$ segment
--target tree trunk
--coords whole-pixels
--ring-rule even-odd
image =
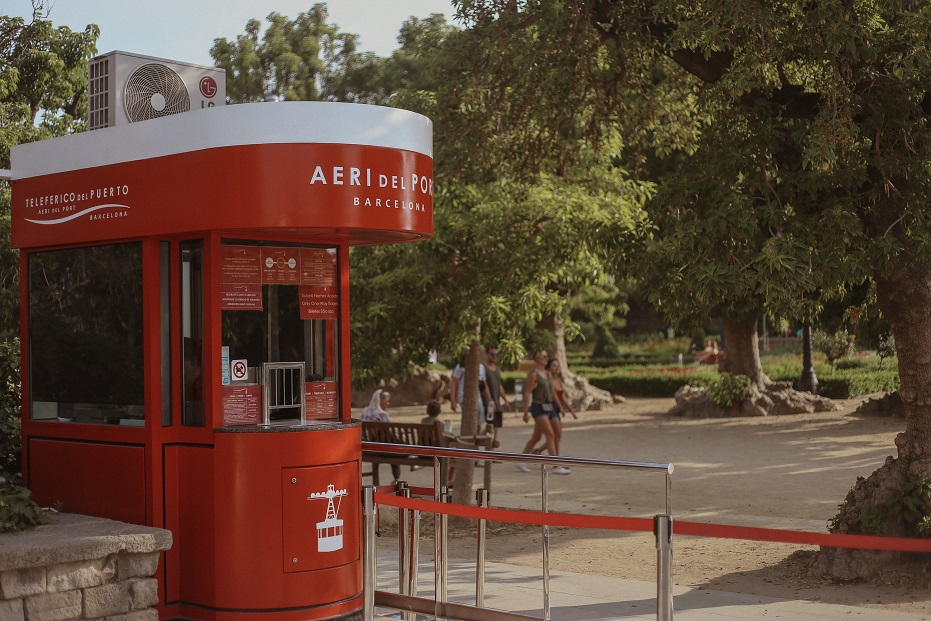
[[[723,358],[719,365],[719,371],[747,376],[757,388],[763,389],[770,381],[763,371],[759,351],[756,320],[746,322],[723,318],[725,351]]]
[[[931,332],[928,328],[931,323],[931,265],[921,264],[908,266],[897,265],[887,277],[876,277],[878,303],[893,332],[897,348],[900,383],[899,391],[905,409],[906,419],[906,430],[896,438],[899,458],[909,462],[931,459],[931,373]]]
[[[554,354],[560,365],[566,398],[573,409],[577,412],[589,410],[601,410],[604,406],[614,403],[614,397],[610,392],[590,385],[587,379],[573,373],[569,367],[566,350],[565,334],[562,321],[559,317],[553,316],[549,320],[545,320],[542,324],[553,331],[555,339]],[[617,399],[622,402],[622,398]]]
[[[478,337],[478,329],[476,329],[476,337],[472,340],[465,364],[464,387],[461,416],[460,435],[467,436],[475,435],[478,417],[479,367],[481,360],[482,347]],[[474,460],[455,460],[456,466],[453,494],[453,502],[466,505],[472,504],[473,496],[472,488],[474,469]]]
[[[917,507],[917,515],[889,503],[896,502],[895,490],[904,488],[909,482],[931,476],[931,358],[931,333],[927,329],[931,322],[931,264],[905,265],[898,263],[885,277],[876,276],[878,304],[891,328],[897,344],[900,382],[899,394],[905,410],[905,430],[894,439],[899,453],[897,458],[888,457],[883,465],[866,478],[858,478],[831,524],[831,532],[841,534],[879,534],[902,537],[919,537],[917,519],[931,513],[931,503],[926,501]],[[898,553],[823,547],[812,567],[814,571],[842,580],[870,578],[885,567],[903,560]]]

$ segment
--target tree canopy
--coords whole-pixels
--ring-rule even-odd
[[[54,27],[41,5],[37,5],[31,20],[0,15],[0,168],[10,168],[10,148],[16,145],[83,130],[87,101],[87,62],[96,52],[97,26],[89,25],[83,32],[74,32],[66,27]],[[18,253],[10,248],[10,184],[0,180],[0,338],[7,339],[19,334],[19,268]]]

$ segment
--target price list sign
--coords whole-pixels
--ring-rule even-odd
[[[258,425],[261,421],[261,387],[257,385],[247,385],[243,386],[223,386],[223,413],[224,425]]]
[[[309,382],[305,383],[306,406],[306,419],[313,420],[334,419],[338,417],[337,398],[337,382],[331,381],[324,381],[322,382]]]
[[[319,248],[301,248],[301,284],[306,285],[335,287],[337,283],[336,260],[335,251]]]

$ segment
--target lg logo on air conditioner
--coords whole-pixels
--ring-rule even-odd
[[[218,91],[218,86],[213,77],[205,76],[201,78],[199,85],[199,89],[201,93],[205,98],[210,99],[216,95]],[[201,107],[215,107],[215,103],[211,101],[207,102],[201,101]]]

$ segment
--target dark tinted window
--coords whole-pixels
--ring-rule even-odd
[[[138,242],[33,253],[29,254],[29,354],[31,413],[33,418],[61,419],[87,423],[135,424],[143,418],[143,343],[141,246]]]

